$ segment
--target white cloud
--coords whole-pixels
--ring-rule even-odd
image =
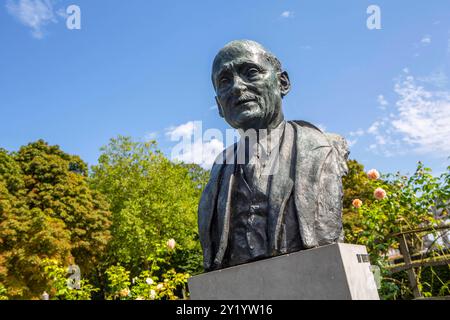
[[[166,129],[166,134],[172,141],[177,140],[180,138],[190,137],[194,134],[194,130],[198,129],[198,125],[194,121],[190,121],[186,123],[178,126],[173,126]]]
[[[416,146],[416,150],[422,153],[427,152],[445,153],[448,156],[450,152],[450,92],[442,91],[429,91],[422,87],[417,85],[413,77],[409,76],[395,86],[395,91],[401,98],[397,101],[398,117],[391,122],[395,130],[403,135],[403,140],[409,144]]]
[[[386,108],[389,104],[388,102],[383,95],[382,96],[381,94],[377,96],[378,107],[382,110],[386,110]]]
[[[44,26],[50,23],[57,23],[57,21],[54,12],[53,5],[51,0],[7,0],[6,5],[8,13],[15,17],[19,22],[33,30],[31,32],[33,37],[37,39],[42,39],[44,35]]]
[[[406,72],[396,80],[394,91],[399,96],[392,113],[381,119],[376,120],[370,127],[367,132],[374,136],[376,142],[368,148],[375,152],[388,156],[413,152],[422,154],[426,153],[439,157],[446,157],[450,155],[450,91],[446,91],[441,89],[435,90],[418,85],[418,80]]]
[[[447,75],[442,71],[444,70],[439,70],[439,71],[431,73],[431,74],[426,76],[418,77],[417,78],[418,81],[433,85],[440,88],[444,88],[447,84],[448,83],[448,79]]]
[[[56,14],[60,17],[66,20],[69,16],[69,13],[68,15],[65,8],[58,8],[60,9],[56,10]]]
[[[363,136],[365,132],[363,129],[359,128],[355,131],[350,131],[346,137],[346,138],[348,146],[351,147],[355,145],[358,141],[359,137],[361,137]]]
[[[389,104],[386,100],[384,96],[380,94],[379,96],[378,94],[377,101],[380,106],[387,106]]]
[[[224,144],[222,139],[214,138],[210,139],[207,141],[203,141],[202,125],[200,121],[189,121],[187,123],[171,127],[166,129],[166,135],[173,141],[178,141],[178,144],[172,148],[171,161],[181,161],[187,163],[195,163],[206,169],[212,168],[211,167],[218,154],[224,150]],[[218,131],[220,137],[221,136],[220,131]]]
[[[353,137],[356,136],[356,137],[364,135],[364,130],[360,128],[356,131],[353,131],[348,134]]]
[[[380,121],[379,120],[375,121],[368,129],[367,132],[371,134],[376,134],[378,133],[378,129],[381,124],[384,124]]]
[[[431,43],[431,36],[427,35],[426,35],[422,37],[421,42],[423,45],[427,45]]]
[[[294,12],[290,11],[285,11],[281,13],[281,17],[284,18],[292,18],[294,16]]]
[[[352,131],[345,135],[348,146],[351,147],[355,145],[358,141],[358,138],[364,135],[364,130],[360,128],[359,127],[356,131]],[[319,123],[315,125],[321,130],[321,131],[326,132],[327,128],[324,124]]]
[[[193,142],[189,147],[190,148],[185,148],[185,152],[182,153],[175,156],[170,160],[175,161],[180,161],[186,163],[195,163],[206,169],[210,169],[212,166],[218,154],[224,150],[224,146],[222,142],[217,139],[213,139],[207,142],[204,142],[200,139]],[[198,156],[201,155],[201,157]]]
[[[155,131],[156,132],[150,132],[146,133],[144,138],[146,142],[147,141],[154,140],[159,136],[159,132]]]
[[[351,147],[357,143],[358,139],[347,139],[346,138],[348,147]]]

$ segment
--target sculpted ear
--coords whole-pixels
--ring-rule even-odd
[[[289,93],[291,86],[288,74],[286,71],[284,71],[279,74],[280,88],[281,96],[283,97],[287,95]]]
[[[224,118],[222,117],[224,117],[222,108],[217,97],[217,95],[215,98],[219,113],[220,117]]]

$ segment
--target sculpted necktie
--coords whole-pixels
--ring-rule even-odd
[[[262,147],[257,143],[254,147],[254,153],[250,153],[250,157],[249,162],[242,166],[245,176],[246,180],[252,188],[259,188],[261,189],[258,182],[261,178],[262,163],[261,155]]]

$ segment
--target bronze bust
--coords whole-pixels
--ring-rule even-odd
[[[211,170],[210,179],[201,197],[198,212],[199,234],[204,256],[204,269],[208,271],[337,242],[343,241],[342,214],[342,176],[347,173],[348,148],[344,139],[338,135],[325,133],[307,121],[285,121],[282,109],[282,98],[290,92],[290,80],[277,58],[258,43],[248,40],[233,41],[220,50],[213,61],[212,76],[219,113],[233,128],[239,129],[241,139],[218,156]]]

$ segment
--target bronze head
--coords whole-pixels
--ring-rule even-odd
[[[281,64],[275,56],[258,43],[250,40],[237,40],[229,43],[222,48],[214,59],[212,71],[212,80],[216,93],[216,99],[220,114],[233,128],[246,130],[251,129],[268,129],[275,128],[284,118],[282,110],[282,98],[290,91],[290,82],[287,72],[282,70]]]

